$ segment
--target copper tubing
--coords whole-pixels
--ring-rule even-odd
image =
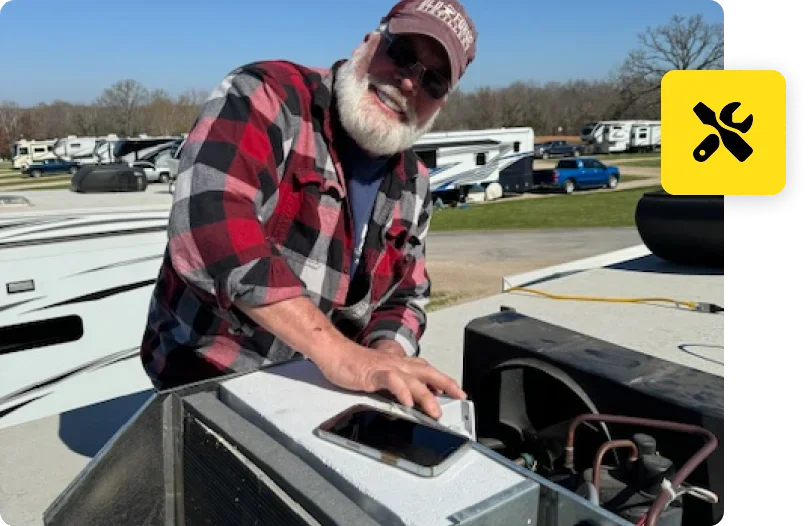
[[[697,434],[702,434],[706,439],[706,443],[696,454],[691,457],[689,461],[676,472],[671,481],[673,489],[677,491],[685,480],[699,464],[705,460],[717,447],[718,441],[714,434],[705,429],[695,426]],[[644,526],[655,526],[659,515],[669,503],[668,494],[663,491],[661,491],[653,503],[648,512],[648,517]]]
[[[574,466],[574,438],[576,427],[587,421],[595,421],[644,426],[701,435],[705,440],[704,446],[683,465],[675,474],[670,482],[674,491],[677,491],[688,475],[716,449],[718,441],[715,435],[706,429],[698,426],[674,422],[619,415],[589,414],[585,414],[577,416],[570,424],[566,448],[565,468],[573,470]],[[644,526],[655,526],[659,515],[669,503],[668,494],[661,490],[648,512]]]
[[[630,459],[632,462],[638,459],[638,450],[636,444],[630,440],[613,440],[604,443],[598,450],[596,454],[593,466],[593,470],[592,483],[596,490],[598,495],[600,479],[600,475],[601,465],[603,457],[606,452],[615,448],[625,447],[633,450]]]

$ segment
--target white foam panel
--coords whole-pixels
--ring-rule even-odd
[[[392,512],[403,524],[423,526],[452,524],[448,517],[493,495],[516,485],[524,480],[520,474],[474,450],[469,451],[443,474],[431,478],[421,477],[385,464],[324,440],[314,434],[314,429],[324,421],[355,404],[362,403],[397,412],[396,407],[384,400],[338,389],[331,385],[310,361],[297,361],[283,364],[223,382],[222,397],[225,403],[288,447],[348,494],[357,496],[358,503],[384,523]],[[461,413],[451,401],[444,401],[449,404],[440,422],[458,431],[463,428],[457,420]]]

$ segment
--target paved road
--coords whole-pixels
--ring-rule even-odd
[[[9,207],[8,209],[11,213],[22,211],[39,211],[73,210],[88,208],[111,208],[148,206],[168,209],[171,205],[172,197],[168,190],[168,185],[162,184],[150,184],[144,192],[137,192],[90,193],[84,194],[73,192],[67,189],[49,190],[36,190],[14,191],[4,188],[0,188],[0,194],[15,195],[24,197],[31,203],[32,207]],[[4,209],[0,207],[0,214]]]
[[[636,245],[642,242],[635,227],[623,227],[619,228],[599,228],[543,229],[524,231],[498,231],[495,235],[491,232],[439,232],[429,234],[428,241],[429,258],[430,262],[443,261],[468,261],[472,259],[482,262],[506,262],[510,260],[534,260],[540,261],[557,260],[568,261],[587,257]]]
[[[512,231],[499,231],[495,233],[450,233],[442,232],[429,235],[427,245],[427,269],[431,277],[433,288],[431,309],[443,308],[502,292],[502,279],[506,276],[527,272],[637,245],[643,243],[635,227],[623,228],[601,228]]]

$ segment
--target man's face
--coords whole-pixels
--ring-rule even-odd
[[[419,137],[430,129],[447,97],[443,92],[443,79],[449,78],[449,62],[443,47],[436,41],[426,36],[416,35],[393,36],[393,43],[379,33],[373,33],[354,53],[338,74],[337,85],[338,106],[342,123],[358,144],[373,155],[391,155],[409,148]],[[419,64],[407,69],[397,65],[397,60],[401,62],[408,63],[418,59]]]

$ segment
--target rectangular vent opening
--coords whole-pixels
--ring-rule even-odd
[[[65,316],[8,326],[0,328],[0,355],[18,351],[77,341],[83,336],[83,326],[81,318],[76,315]]]

